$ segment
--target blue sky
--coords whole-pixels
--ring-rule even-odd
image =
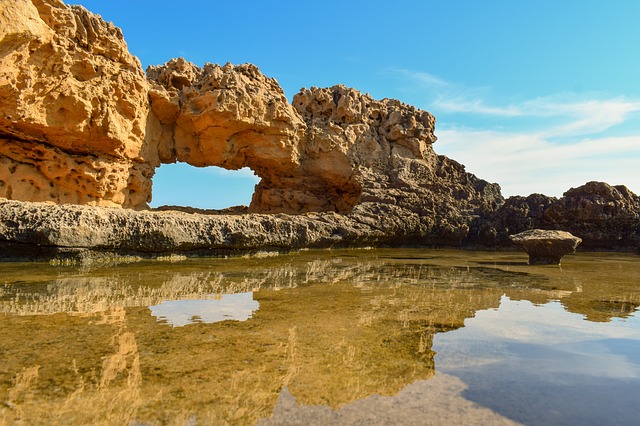
[[[439,139],[433,149],[460,162],[479,177],[500,184],[505,196],[537,192],[560,197],[565,190],[595,179],[626,186],[640,194],[640,4],[637,0],[563,1],[554,0],[418,1],[215,1],[79,0],[80,4],[122,28],[131,52],[140,58],[143,66],[161,64],[179,55],[195,63],[255,63],[263,73],[278,80],[289,99],[302,87],[344,84],[379,98],[396,98],[435,114],[437,121],[436,134]],[[154,204],[178,204],[212,208],[248,203],[257,178],[246,172],[237,173],[179,165],[162,166],[154,179]]]

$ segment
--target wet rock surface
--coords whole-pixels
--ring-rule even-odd
[[[174,211],[142,211],[74,205],[61,205],[33,202],[24,202],[0,199],[0,258],[18,260],[65,257],[82,258],[92,252],[108,252],[122,254],[133,254],[151,257],[172,253],[195,255],[216,255],[261,250],[285,251],[293,249],[310,248],[386,246],[400,246],[406,241],[427,241],[435,230],[442,232],[440,239],[446,241],[448,229],[425,224],[416,215],[404,217],[404,212],[395,207],[380,205],[359,205],[348,215],[333,213],[310,213],[302,215],[270,214],[192,214]]]
[[[529,255],[529,265],[559,265],[563,256],[567,254],[574,253],[576,248],[582,240],[565,231],[560,231],[534,229],[510,236],[511,241],[515,244],[523,248]]]

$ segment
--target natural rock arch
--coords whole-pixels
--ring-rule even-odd
[[[312,131],[299,113],[288,102],[276,80],[263,76],[253,64],[235,66],[206,64],[202,69],[180,58],[158,67],[149,67],[147,74],[152,86],[149,95],[151,109],[150,122],[147,128],[147,141],[158,146],[158,162],[163,163],[181,161],[196,166],[216,166],[232,170],[249,167],[261,178],[250,204],[250,212],[289,213],[301,213],[311,211],[350,211],[358,201],[361,188],[348,155],[326,141],[318,142],[319,136]]]
[[[201,68],[179,58],[143,73],[139,61],[129,53],[120,30],[80,7],[70,7],[58,0],[18,0],[0,3],[0,28],[0,166],[0,196],[16,200],[148,209],[153,173],[160,164],[180,161],[197,166],[217,166],[233,170],[250,166],[261,178],[248,211],[255,213],[317,213],[294,218],[248,214],[242,224],[255,223],[256,230],[231,233],[223,222],[239,218],[205,218],[225,230],[217,234],[198,226],[174,227],[133,232],[132,248],[144,247],[167,229],[176,235],[164,237],[158,251],[173,247],[189,248],[212,247],[219,236],[223,247],[237,246],[236,236],[260,232],[270,244],[287,233],[267,232],[272,223],[292,231],[289,220],[305,228],[293,243],[287,237],[276,243],[329,245],[339,241],[351,244],[426,244],[457,244],[468,234],[470,223],[503,203],[498,186],[466,173],[463,165],[433,152],[435,118],[429,113],[391,99],[377,100],[345,86],[303,89],[289,103],[276,80],[262,75],[254,65],[206,65]],[[134,227],[153,219],[165,220],[164,216],[142,214],[130,224]],[[193,243],[190,232],[202,232],[202,242]],[[137,218],[132,212],[112,212],[108,215]],[[92,236],[86,244],[97,244]],[[139,237],[146,232],[150,240]]]

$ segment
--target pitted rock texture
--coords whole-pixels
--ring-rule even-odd
[[[290,188],[293,177],[301,178],[299,149],[306,130],[304,121],[288,102],[282,90],[275,80],[266,77],[260,73],[256,66],[250,64],[234,66],[230,64],[223,66],[206,64],[202,69],[182,59],[175,59],[163,66],[151,67],[146,71],[153,86],[149,94],[152,113],[149,127],[155,133],[149,133],[147,137],[157,143],[160,160],[164,163],[183,162],[196,166],[216,166],[234,170],[249,166],[262,180],[262,187],[285,189]],[[332,206],[322,204],[314,205],[304,199],[298,199],[296,205],[272,202],[265,205],[257,191],[251,206],[251,212],[293,212],[333,210]]]
[[[151,177],[156,166],[153,153],[145,143],[145,130],[149,108],[147,98],[147,82],[138,60],[129,53],[120,29],[78,6],[67,6],[57,0],[13,0],[0,3],[0,134],[0,196],[23,200],[135,207],[145,207],[151,191]]]
[[[150,67],[147,73],[154,86],[150,93],[152,111],[160,123],[160,161],[182,161],[198,166],[217,166],[236,169],[250,166],[262,179],[253,196],[249,212],[297,214],[314,211],[350,212],[357,204],[370,202],[396,205],[412,213],[452,222],[443,226],[459,239],[467,232],[465,216],[483,209],[494,209],[502,200],[498,186],[489,184],[465,172],[463,166],[444,157],[437,156],[433,150],[435,118],[430,114],[395,100],[376,100],[355,90],[340,85],[325,89],[315,88],[300,90],[290,106],[276,82],[265,77],[252,65],[232,66],[207,65],[201,68],[178,58],[160,67]]]
[[[565,231],[549,230],[532,229],[509,237],[514,244],[522,247],[529,255],[529,265],[559,265],[563,256],[575,252],[576,247],[580,244],[582,240]]]
[[[176,254],[215,255],[223,253],[262,250],[286,251],[291,249],[382,246],[397,245],[403,236],[417,236],[427,230],[417,217],[402,218],[397,207],[379,204],[376,211],[360,205],[349,215],[328,212],[299,215],[274,214],[210,215],[170,211],[141,211],[77,205],[59,205],[37,202],[28,202],[0,199],[0,259],[19,260],[63,257],[89,251],[155,256],[161,254]]]
[[[18,200],[145,208],[151,199],[151,180],[157,165],[179,161],[196,166],[217,166],[229,169],[250,168],[261,178],[248,211],[255,213],[349,212],[361,202],[391,203],[419,215],[442,216],[456,238],[466,232],[466,217],[479,209],[501,203],[500,189],[465,173],[463,166],[433,153],[435,118],[430,114],[394,100],[377,100],[345,87],[303,89],[290,104],[276,81],[261,74],[255,65],[206,65],[201,68],[179,58],[142,73],[139,62],[128,51],[120,30],[80,7],[70,7],[57,0],[22,0],[2,5],[2,51],[0,90],[0,163],[0,196]]]

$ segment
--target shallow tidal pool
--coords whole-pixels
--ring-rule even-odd
[[[44,263],[0,263],[0,424],[218,425],[434,424],[619,425],[637,424],[640,414],[640,255],[613,253],[580,253],[564,257],[562,266],[527,266],[525,253],[408,249],[309,251],[283,255],[81,266],[55,266]]]

